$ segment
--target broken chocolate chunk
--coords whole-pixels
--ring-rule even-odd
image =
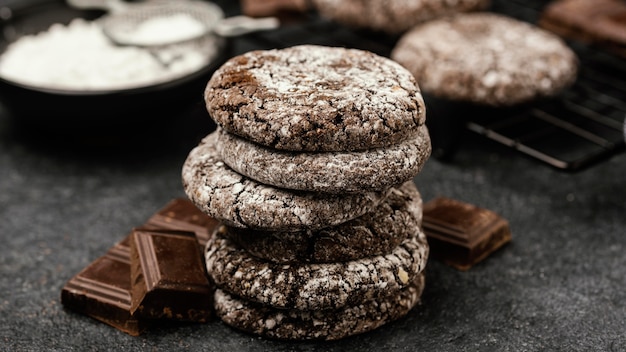
[[[66,308],[95,318],[133,336],[139,335],[159,319],[172,321],[205,322],[212,316],[212,290],[202,258],[202,249],[219,223],[214,219],[203,213],[187,199],[177,197],[156,213],[140,228],[136,229],[69,280],[62,289],[61,302]],[[131,251],[136,261],[131,261]]]
[[[208,321],[212,315],[213,303],[212,299],[213,287],[209,281],[201,255],[198,251],[197,239],[193,232],[166,230],[147,230],[137,229],[132,232],[130,243],[131,271],[130,279],[132,286],[130,312],[136,316],[147,319],[172,319],[177,321],[204,322]]]
[[[130,260],[129,236],[117,243],[102,256],[95,260],[67,282],[61,291],[61,302],[68,309],[87,315],[112,326],[130,335],[137,336],[148,327],[148,322],[137,319],[130,312],[131,303]]]
[[[423,211],[423,221],[422,225],[430,246],[430,256],[434,259],[439,260],[457,269],[465,271],[486,258],[492,253],[505,244],[510,242],[512,238],[508,221],[496,213],[490,210],[449,198],[439,197],[424,204]]]
[[[165,229],[189,231],[193,231],[202,249],[211,236],[213,232],[219,225],[218,221],[199,210],[190,200],[183,198],[177,198],[172,200],[152,216],[151,216],[143,227],[155,229]]]

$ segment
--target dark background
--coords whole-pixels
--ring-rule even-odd
[[[84,350],[327,351],[626,351],[626,225],[625,200],[626,154],[620,150],[576,171],[564,171],[468,130],[460,131],[453,156],[445,160],[432,157],[415,180],[425,200],[438,196],[451,197],[493,210],[509,220],[514,241],[465,273],[431,260],[426,268],[427,282],[421,304],[405,317],[372,332],[335,342],[285,342],[269,340],[236,331],[216,320],[204,325],[186,325],[154,329],[134,338],[93,319],[65,310],[59,300],[64,283],[170,200],[183,195],[180,170],[188,151],[214,127],[200,102],[201,92],[185,92],[199,97],[173,116],[155,116],[155,124],[120,125],[119,134],[112,136],[85,128],[81,132],[63,133],[64,127],[35,132],[37,126],[27,126],[0,104],[0,351]],[[344,28],[308,14],[278,31],[239,38],[232,43],[232,55],[252,49],[301,43],[332,44],[344,39],[353,45],[384,54],[393,46],[393,38]],[[507,12],[523,20],[534,21],[543,1],[518,2],[494,1],[494,11]],[[231,2],[221,1],[230,16],[239,9]]]

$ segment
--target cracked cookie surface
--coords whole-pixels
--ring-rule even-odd
[[[333,152],[297,152],[276,150],[246,140],[219,128],[216,147],[223,161],[234,170],[259,182],[283,188],[307,191],[335,193],[360,193],[366,191],[382,191],[411,180],[419,173],[431,153],[431,143],[427,128],[423,124],[415,137],[392,146],[361,151]]]
[[[205,254],[207,272],[219,288],[243,298],[278,308],[306,310],[335,309],[391,295],[408,286],[422,271],[426,265],[429,249],[424,233],[419,229],[417,233],[405,240],[388,254],[339,263],[312,263],[290,264],[272,263],[255,257],[218,232],[207,242]]]
[[[404,67],[391,60],[364,50],[312,45],[300,45],[284,49],[261,50],[253,51],[231,58],[216,71],[208,82],[204,95],[208,112],[217,124],[229,132],[256,143],[280,150],[305,151],[348,151],[390,146],[414,137],[425,120],[424,102],[414,77]]]
[[[508,106],[518,104],[542,97],[555,95],[576,80],[578,68],[578,60],[574,52],[557,36],[528,23],[509,17],[493,13],[472,13],[434,20],[417,26],[402,36],[392,51],[391,58],[406,67],[415,76],[424,92],[442,98],[491,106]]]
[[[365,28],[394,34],[398,34],[406,31],[418,24],[441,17],[451,15],[456,13],[483,10],[489,7],[491,0],[457,0],[453,1],[431,0],[412,1],[400,0],[312,0],[314,7],[319,11],[321,15],[345,25],[358,28]]]
[[[383,325],[400,318],[405,315],[415,306],[419,303],[425,284],[424,274],[422,272],[412,283],[395,294],[355,305],[343,307],[337,310],[306,311],[291,309],[281,309],[245,300],[230,294],[220,289],[216,290],[214,298],[216,313],[226,324],[247,332],[271,338],[295,340],[336,340],[373,330]]]
[[[389,253],[404,240],[415,234],[421,226],[423,200],[413,181],[408,181],[402,185],[391,189],[389,196],[373,211],[357,218],[336,226],[315,231],[285,232],[271,232],[240,229],[223,226],[220,230],[222,234],[230,239],[253,256],[277,263],[305,263],[344,262]]]
[[[192,202],[201,210],[221,222],[234,227],[282,231],[295,231],[307,229],[317,229],[336,225],[355,218],[373,210],[387,196],[387,192],[365,192],[356,194],[335,194],[293,191],[278,188],[262,184],[237,173],[224,164],[217,152],[215,146],[218,132],[213,132],[204,138],[188,155],[182,167],[182,178],[184,191]]]

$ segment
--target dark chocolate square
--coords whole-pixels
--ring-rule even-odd
[[[197,238],[193,232],[169,230],[157,230],[135,229],[131,235],[130,242],[131,273],[130,278],[132,284],[130,313],[141,318],[148,319],[167,319],[179,321],[200,322],[206,322],[212,317],[213,307],[213,287],[209,280],[201,254],[198,250]]]
[[[201,247],[203,247],[211,236],[215,228],[219,227],[219,222],[201,211],[189,200],[184,198],[177,198],[172,200],[152,216],[148,220],[144,226],[144,228],[192,231],[196,234],[196,237]]]
[[[61,290],[61,302],[66,308],[92,317],[136,337],[158,320],[204,322],[212,315],[212,291],[202,258],[202,249],[219,223],[214,219],[203,213],[188,200],[183,198],[176,198],[150,217],[141,229],[136,229],[69,280]],[[135,261],[130,260],[133,251]]]
[[[61,302],[68,309],[87,315],[112,326],[130,335],[137,336],[145,330],[149,324],[133,316],[130,311],[131,303],[131,286],[130,277],[131,269],[130,258],[129,237],[126,238],[109,249],[106,254],[98,258],[69,280],[62,289],[61,296]]]
[[[460,270],[467,270],[487,257],[496,250],[512,240],[512,238],[508,221],[503,218],[496,213],[490,210],[449,198],[439,197],[424,204],[423,211],[423,221],[422,225],[430,246],[430,257],[443,262]]]

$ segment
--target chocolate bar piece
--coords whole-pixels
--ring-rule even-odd
[[[490,210],[449,198],[440,197],[427,202],[423,207],[423,221],[422,225],[430,246],[430,257],[441,261],[453,267],[464,271],[469,269],[506,243],[510,242],[512,238],[508,221]]]
[[[212,298],[213,288],[208,279],[203,261],[199,252],[196,238],[193,232],[162,230],[156,231],[137,229],[132,232],[130,243],[131,271],[130,279],[132,283],[130,312],[136,316],[148,319],[171,319],[179,321],[202,322],[208,321],[212,315],[213,302]]]
[[[132,309],[133,299],[133,282],[131,282],[131,233],[108,250],[106,254],[94,261],[67,282],[62,289],[61,302],[66,308],[95,318],[133,336],[137,336],[154,323],[154,319],[147,319],[141,315],[151,317],[159,315],[152,311],[140,314],[134,314],[142,303]],[[156,213],[142,226],[156,232],[166,230],[178,230],[192,232],[196,235],[187,233],[181,243],[171,244],[176,251],[179,244],[188,248],[193,247],[195,252],[193,256],[181,256],[180,260],[185,261],[186,268],[190,265],[196,268],[193,275],[197,275],[197,267],[202,252],[197,249],[202,249],[219,223],[214,219],[203,213],[188,200],[182,197],[171,201],[163,208]],[[172,315],[172,319],[196,321],[204,321],[208,315],[206,313],[206,302],[196,302],[199,308],[190,309],[183,315]],[[160,297],[159,300],[146,293],[142,305],[150,303],[153,308],[159,301],[165,306]],[[153,267],[149,274],[167,277],[172,274]],[[157,240],[154,248],[160,248],[162,243]],[[146,253],[150,253],[150,249],[141,249]],[[202,273],[207,279],[201,262]],[[136,293],[134,297],[139,297],[142,293]],[[168,312],[160,316],[169,317]],[[158,263],[159,266],[172,264]],[[159,254],[157,260],[164,258]],[[149,265],[156,265],[153,260]],[[150,286],[150,290],[157,286]]]
[[[538,22],[539,26],[563,37],[604,48],[622,56],[626,57],[626,3],[622,0],[555,0],[546,6]]]
[[[129,236],[109,249],[106,254],[95,260],[67,282],[61,291],[61,302],[65,307],[77,312],[85,314],[110,325],[130,335],[137,336],[149,326],[148,322],[137,319],[130,314],[131,300],[131,288],[130,275],[131,271]]]
[[[177,198],[172,200],[156,213],[148,219],[148,221],[141,227],[155,229],[165,229],[189,231],[194,232],[202,250],[215,229],[219,226],[219,222],[201,211],[190,201],[184,198]]]

